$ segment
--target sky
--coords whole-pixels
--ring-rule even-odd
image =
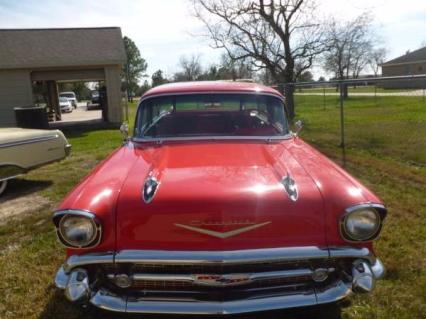
[[[184,55],[188,56],[193,54],[200,55],[203,64],[207,65],[218,60],[222,52],[211,48],[208,39],[202,36],[203,32],[203,26],[192,14],[191,0],[66,0],[0,0],[0,28],[51,28],[117,26],[121,27],[122,33],[132,39],[138,47],[142,56],[148,63],[148,76],[160,68],[168,77],[177,71],[180,57]],[[326,16],[335,16],[344,19],[350,19],[368,10],[372,12],[375,19],[375,27],[382,40],[382,45],[388,49],[388,60],[404,54],[408,50],[414,50],[426,44],[426,0],[355,0],[317,0],[319,14]],[[321,71],[315,70],[314,75],[319,76]]]

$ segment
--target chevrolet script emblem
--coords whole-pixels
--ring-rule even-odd
[[[251,225],[236,229],[229,231],[223,232],[215,231],[188,225],[176,223],[174,225],[181,228],[211,236],[223,239],[238,235],[239,234],[250,231],[269,224],[272,223],[269,221],[258,224],[251,224]]]
[[[218,287],[223,287],[239,285],[247,284],[252,281],[250,275],[244,274],[235,274],[217,275],[215,274],[211,275],[207,274],[203,275],[194,275],[194,283],[198,285]]]

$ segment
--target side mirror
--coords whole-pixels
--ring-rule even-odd
[[[295,136],[298,136],[303,127],[303,122],[301,120],[297,120],[299,121],[296,121],[294,125],[295,127]]]
[[[121,132],[123,136],[123,140],[126,142],[128,140],[129,136],[129,125],[125,122],[123,122],[120,127],[120,132]]]

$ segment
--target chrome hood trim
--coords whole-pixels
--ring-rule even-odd
[[[269,221],[261,223],[255,224],[254,224],[240,228],[232,230],[232,231],[221,232],[197,227],[183,224],[175,223],[174,226],[179,227],[187,230],[204,234],[214,237],[223,239],[235,236],[245,232],[247,232],[266,225],[272,223]]]

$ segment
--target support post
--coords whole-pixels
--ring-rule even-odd
[[[126,89],[125,107],[125,120],[128,124],[129,121],[129,117],[128,104],[128,94]]]
[[[340,146],[342,150],[342,158],[343,166],[346,166],[346,159],[345,140],[345,136],[344,117],[344,102],[343,104],[344,96],[344,84],[345,83],[341,82],[339,83],[340,87],[340,112],[341,140]]]
[[[47,86],[48,100],[48,105],[52,111],[53,109],[55,113],[55,119],[56,121],[60,121],[62,120],[61,111],[59,104],[58,89],[56,81],[52,80],[48,80],[50,81],[46,81]]]

